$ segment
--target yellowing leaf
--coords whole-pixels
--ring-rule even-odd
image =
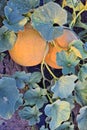
[[[80,11],[84,9],[87,10],[87,1],[85,5],[80,1],[80,4],[79,2],[75,9],[75,11]]]
[[[77,57],[82,58],[82,56],[79,50],[73,46],[71,46],[71,50],[73,50],[73,51],[76,55]]]
[[[63,0],[62,3],[62,7],[64,8],[67,4],[66,0]]]

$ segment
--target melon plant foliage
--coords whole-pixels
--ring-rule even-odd
[[[84,29],[77,34],[78,40],[75,40],[70,43],[67,50],[64,50],[56,54],[56,63],[62,67],[62,76],[56,77],[52,72],[46,64],[46,66],[50,74],[53,78],[48,87],[45,83],[46,78],[44,72],[43,64],[41,64],[41,71],[34,72],[30,73],[23,71],[18,71],[11,75],[0,74],[0,117],[9,120],[17,109],[18,110],[19,116],[29,122],[29,126],[37,125],[40,121],[43,114],[45,114],[45,124],[38,129],[43,130],[74,130],[75,126],[72,115],[72,111],[76,103],[79,105],[79,111],[76,117],[77,126],[79,130],[87,130],[87,65],[86,61],[87,57],[87,25],[81,21],[81,16],[82,12],[87,11],[87,1],[84,5],[80,0],[66,0],[62,0],[62,4],[57,4],[59,3],[54,0],[16,0],[0,0],[0,63],[5,57],[5,51],[9,50],[14,46],[17,36],[18,31],[23,30],[26,23],[30,22],[34,29],[36,29],[46,41],[47,43],[52,41],[56,38],[62,35],[64,27],[69,29],[74,30],[74,27],[80,27]],[[65,8],[68,7],[72,9],[72,12],[70,12]],[[44,82],[41,86],[40,82]]]

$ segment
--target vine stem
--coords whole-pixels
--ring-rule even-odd
[[[77,19],[81,14],[84,10],[85,12],[85,9],[82,9],[72,21],[70,25],[70,29],[71,27],[72,29],[73,23],[74,25]]]
[[[45,61],[44,63],[47,69],[52,76],[55,80],[58,80],[58,77],[56,77],[49,67]]]
[[[45,65],[47,69],[52,76],[55,80],[59,80],[58,79],[51,70],[45,61],[45,58],[49,50],[49,47],[47,42],[45,51],[41,65],[41,71],[43,79],[43,84],[45,89],[45,85],[44,80],[45,80],[44,71],[43,72],[44,68],[43,70],[44,66]],[[51,43],[49,44],[51,44],[55,45],[54,44],[53,42]]]
[[[47,69],[54,79],[55,80],[59,79],[54,75],[54,74],[46,63],[45,60],[45,58],[49,50],[49,48],[48,43],[47,43],[45,51],[42,62],[41,63],[41,71],[43,79],[43,85],[45,90],[46,87],[44,82],[46,78],[45,79],[44,72],[44,65],[45,65]],[[51,104],[53,103],[53,102],[48,92],[47,91],[47,96]]]
[[[45,58],[47,54],[49,49],[48,44],[47,42],[46,46],[45,51],[42,62],[41,63],[41,71],[43,79],[43,85],[45,89],[45,82],[44,84],[45,79],[44,72],[44,64]]]
[[[53,103],[52,98],[51,99],[48,92],[47,95],[47,96],[51,104]]]

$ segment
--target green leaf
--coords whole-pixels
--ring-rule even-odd
[[[56,55],[56,60],[58,65],[64,67],[62,69],[62,73],[65,74],[74,73],[75,75],[75,67],[79,62],[81,60],[77,59],[77,58],[76,54],[72,51],[68,53],[67,51],[60,51],[62,52],[58,52]]]
[[[23,94],[19,94],[19,97],[15,104],[15,110],[16,110],[21,106],[23,105]]]
[[[15,79],[6,77],[4,77],[0,79],[0,116],[6,119],[12,118],[11,117],[13,113],[14,115],[15,109],[15,105],[17,101],[19,98],[19,93],[16,87],[16,83]]]
[[[17,87],[21,89],[25,87],[25,83],[28,83],[31,75],[31,73],[27,73],[24,71],[19,71],[15,72],[12,76],[14,79],[15,77]]]
[[[40,82],[42,78],[42,74],[39,72],[33,72],[33,74],[32,72],[29,80],[29,83],[39,83]]]
[[[86,80],[82,82],[81,81],[77,82],[75,89],[75,94],[76,102],[77,102],[82,106],[87,105],[87,81]]]
[[[46,102],[47,104],[47,99],[45,95],[47,94],[46,90],[39,87],[37,88],[28,90],[24,95],[24,99],[25,101],[24,105],[29,105],[34,106],[32,105],[37,105],[38,108],[44,107],[43,106]]]
[[[12,76],[13,78],[23,80],[24,82],[28,82],[31,75],[31,73],[27,73],[24,71],[16,71]]]
[[[4,16],[4,7],[6,6],[7,0],[0,0],[0,16]]]
[[[19,10],[14,10],[11,8],[7,6],[4,8],[5,12],[6,19],[4,19],[3,24],[10,30],[15,31],[13,32],[18,32],[19,30],[23,30],[24,28],[24,26],[27,22],[28,18],[21,15],[18,11]]]
[[[48,3],[40,7],[35,10],[31,17],[32,24],[34,28],[38,30],[45,40],[46,39],[48,41],[50,41],[59,36],[63,33],[63,30],[62,25],[66,23],[67,21],[67,13],[63,8],[62,10],[61,6],[56,3],[52,2],[48,2]],[[55,23],[59,25],[61,26],[54,26]],[[65,17],[60,17],[63,16]]]
[[[64,101],[57,100],[57,101],[54,102],[54,103],[46,105],[45,110],[45,114],[51,119],[49,123],[49,126],[51,130],[54,130],[61,125],[62,122],[68,120],[70,116],[70,104],[68,102]]]
[[[39,116],[41,115],[41,111],[40,113],[37,107],[38,106],[32,106],[34,107],[25,107],[21,110],[19,112],[20,117],[29,121],[29,125],[31,126],[37,124],[35,123],[39,123],[40,119]]]
[[[16,40],[16,36],[14,32],[12,31],[8,31],[6,27],[4,26],[3,25],[0,29],[0,52],[3,52],[12,48]]]
[[[17,87],[21,89],[25,87],[25,84],[29,85],[30,88],[35,88],[39,86],[39,85],[36,84],[39,83],[41,80],[42,76],[40,72],[27,73],[24,71],[20,71],[22,72],[18,71],[16,72],[11,76],[16,79],[16,83]]]
[[[74,97],[72,93],[71,95],[70,95],[66,98],[63,100],[69,102],[71,111],[75,106],[75,95]]]
[[[78,76],[81,81],[83,81],[87,79],[87,63],[85,64],[83,64],[78,73]]]
[[[7,4],[8,6],[14,10],[18,10],[20,14],[24,14],[28,12],[32,9],[38,6],[39,6],[40,0],[33,0],[35,1],[31,0],[16,0],[18,1],[14,0],[9,0]]]
[[[80,109],[80,113],[81,114],[77,115],[77,121],[79,129],[80,130],[87,130],[87,106],[85,106]]]
[[[63,31],[63,28],[59,26],[54,27],[52,23],[48,22],[50,23],[38,23],[40,24],[36,23],[35,27],[41,34],[46,41],[50,41],[59,36],[62,35]],[[49,35],[48,36],[48,34],[49,34]]]
[[[65,122],[59,126],[56,130],[74,130],[74,125],[71,125],[70,122]]]
[[[64,76],[60,77],[58,81],[57,80],[54,86],[53,86],[51,90],[52,90],[53,94],[53,98],[59,98],[57,97],[64,98],[68,98],[69,94],[70,96],[72,92],[73,91],[76,84],[75,83],[76,78],[77,80],[77,76],[73,75],[68,76],[67,74],[66,76]]]
[[[84,43],[80,40],[76,40],[72,41],[69,45],[69,47],[73,46],[80,51],[81,56],[82,54],[82,59],[83,59],[87,58],[87,53],[83,47]]]

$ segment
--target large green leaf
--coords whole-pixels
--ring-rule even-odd
[[[62,51],[56,54],[56,60],[58,65],[64,67],[62,69],[62,73],[65,74],[74,73],[75,75],[75,67],[79,62],[81,60],[77,59],[77,58],[76,54],[72,51],[68,53],[69,52],[63,51]]]
[[[54,39],[56,37],[60,36],[63,32],[63,28],[61,26],[67,22],[67,13],[63,8],[62,10],[61,6],[56,3],[52,2],[48,2],[48,3],[40,7],[35,10],[31,17],[32,24],[34,28],[38,30],[44,38],[45,39],[48,41],[50,41]],[[59,26],[54,26],[54,24],[61,25]]]
[[[45,95],[47,94],[46,90],[39,87],[36,87],[38,88],[28,90],[24,95],[24,99],[25,101],[24,105],[29,105],[34,106],[32,105],[37,105],[38,108],[41,108],[46,102],[47,104],[47,99]]]
[[[23,30],[24,28],[24,26],[27,22],[28,18],[21,15],[18,11],[19,10],[14,10],[8,6],[7,6],[4,8],[5,12],[6,19],[4,19],[3,24],[10,30],[15,31],[13,32],[18,32],[19,30]]]
[[[45,109],[45,113],[50,119],[49,126],[51,130],[54,130],[61,125],[62,122],[68,120],[70,115],[70,104],[68,102],[64,101],[57,100],[57,101],[54,102],[54,103],[46,105]]]
[[[16,79],[16,84],[19,89],[20,87],[20,89],[25,87],[25,84],[29,85],[29,87],[33,86],[35,87],[33,88],[37,88],[35,86],[39,86],[36,84],[39,83],[41,80],[42,76],[40,72],[27,73],[24,71],[20,71],[22,72],[18,71],[16,72],[11,76]]]
[[[4,26],[3,25],[0,29],[0,52],[3,52],[12,48],[16,40],[16,36],[14,32],[12,31],[8,31],[6,27]]]
[[[4,7],[6,6],[7,0],[0,0],[0,16],[4,16]]]
[[[65,122],[59,126],[56,130],[74,130],[74,125],[71,125],[70,122]]]
[[[79,71],[78,76],[81,81],[83,81],[87,79],[87,63],[85,64],[83,64]]]
[[[85,106],[81,108],[79,113],[81,114],[77,115],[77,119],[79,130],[87,130],[87,106]]]
[[[24,14],[28,12],[32,9],[38,6],[40,2],[40,0],[9,0],[7,4],[8,6],[14,10],[18,10],[21,14]]]
[[[52,90],[53,94],[53,98],[59,98],[57,97],[64,98],[68,98],[69,94],[70,96],[72,92],[73,91],[76,84],[75,83],[76,78],[77,80],[77,76],[73,75],[68,76],[67,74],[66,76],[64,76],[60,77],[58,81],[57,80],[54,86],[53,86],[51,90]]]
[[[15,105],[17,101],[19,98],[19,93],[16,87],[16,83],[15,79],[6,77],[4,77],[0,79],[0,116],[1,116],[6,119],[12,118],[11,117],[13,113],[14,115],[15,109]]]
[[[29,125],[31,126],[37,124],[35,123],[39,123],[40,119],[39,117],[41,114],[42,113],[38,111],[40,110],[36,107],[38,106],[34,106],[32,107],[25,107],[21,110],[19,112],[20,117],[29,121]]]
[[[75,94],[76,102],[78,102],[81,106],[86,105],[87,105],[87,81],[86,80],[82,82],[81,81],[77,82],[75,89]]]

